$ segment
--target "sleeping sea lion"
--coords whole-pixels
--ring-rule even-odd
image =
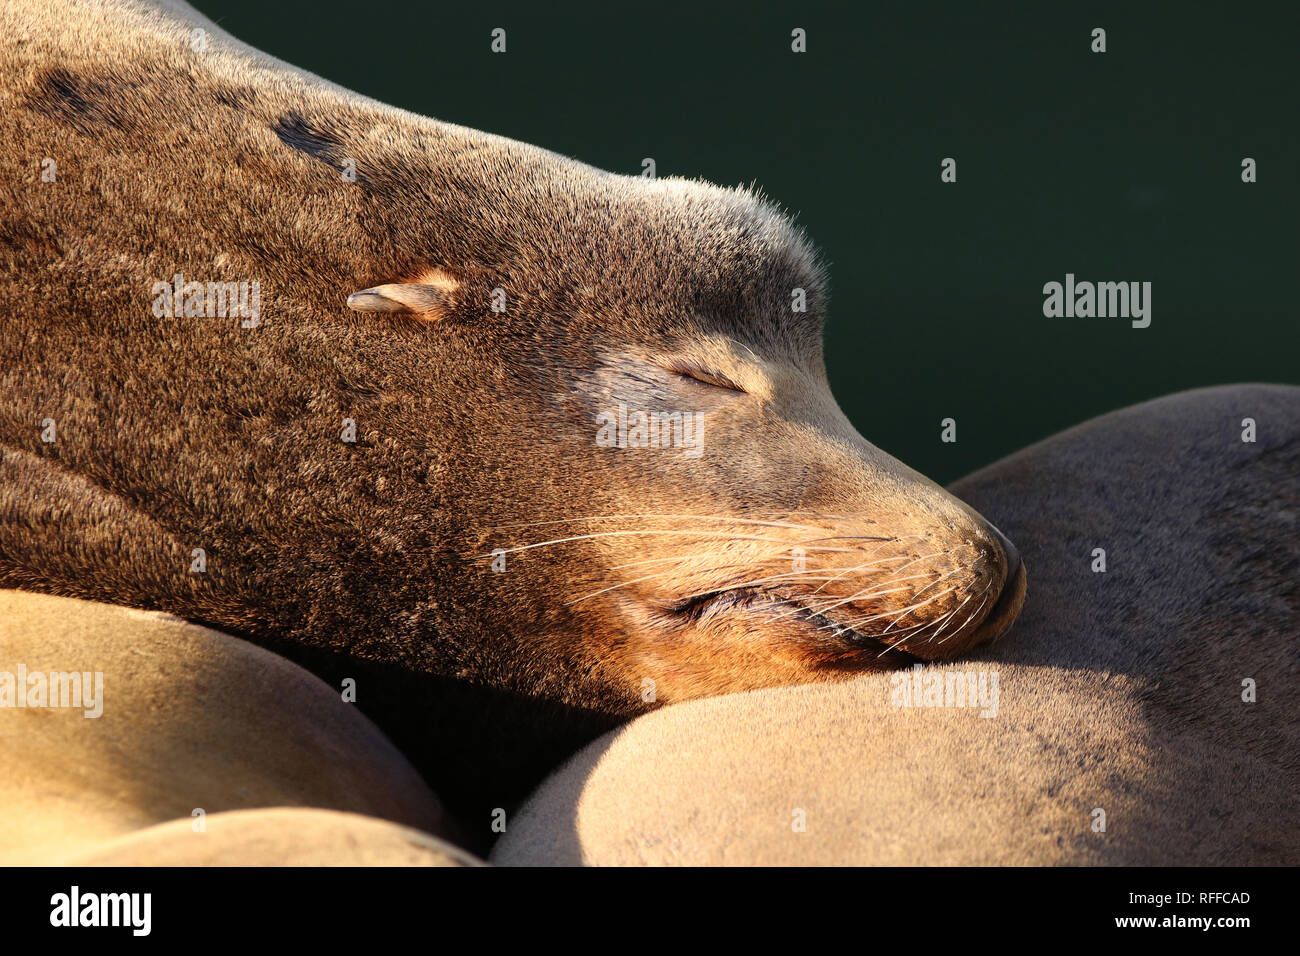
[[[500,805],[509,797],[492,767],[542,770],[574,743],[652,706],[726,691],[823,680],[957,654],[1005,632],[1024,599],[1026,575],[1015,547],[978,513],[861,437],[832,399],[821,350],[828,282],[811,244],[780,210],[753,192],[691,181],[617,176],[535,147],[418,116],[358,96],[244,46],[182,3],[20,1],[0,6],[0,257],[3,483],[0,487],[0,585],[168,612],[274,648],[332,682],[356,678],[359,703],[455,804]]]

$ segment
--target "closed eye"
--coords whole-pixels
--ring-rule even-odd
[[[686,361],[670,361],[663,366],[668,370],[685,377],[690,378],[705,384],[744,393],[744,389],[725,375],[715,369]]]

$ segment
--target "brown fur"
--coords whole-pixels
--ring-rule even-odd
[[[776,209],[748,191],[612,175],[536,148],[380,106],[250,50],[183,6],[26,0],[0,7],[1,136],[6,144],[0,200],[4,311],[0,584],[166,611],[248,637],[289,655],[329,679],[362,676],[360,702],[424,768],[458,759],[439,749],[459,740],[465,762],[545,766],[553,757],[533,737],[562,748],[649,705],[722,691],[833,678],[886,663],[956,653],[1006,629],[1024,587],[1004,541],[972,510],[864,441],[833,402],[820,351],[827,282],[806,240]],[[699,411],[705,426],[704,453],[596,447],[596,417],[623,401],[631,408]],[[261,282],[261,325],[249,329],[233,318],[156,318],[152,285],[179,273],[197,282]],[[500,736],[490,751],[460,723],[484,725]],[[629,571],[641,560],[668,573],[645,581]],[[507,549],[507,573],[493,573],[487,554]],[[207,571],[190,573],[192,549],[205,549]],[[793,289],[806,290],[807,312],[791,312]],[[40,180],[44,157],[57,161],[56,181]],[[339,440],[345,418],[356,421],[356,443]],[[794,569],[792,548],[807,548],[807,572]],[[208,30],[206,50],[191,48],[194,26]],[[601,535],[539,548],[527,545],[590,533]],[[54,444],[39,439],[46,418],[59,430]],[[828,615],[811,621],[792,609],[810,605]],[[490,783],[487,806],[507,801]]]

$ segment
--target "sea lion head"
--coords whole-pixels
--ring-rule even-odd
[[[442,365],[440,389],[455,391],[453,424],[464,442],[455,477],[463,537],[454,592],[460,643],[514,653],[496,658],[498,673],[533,692],[619,709],[763,686],[840,678],[853,673],[953,655],[1003,634],[1017,614],[1025,592],[1025,571],[1015,548],[980,514],[862,438],[838,406],[827,382],[822,343],[827,280],[807,240],[780,211],[753,193],[680,180],[641,180],[602,173],[538,182],[532,169],[534,205],[501,216],[490,254],[432,261],[424,272],[355,293],[349,303],[360,311],[405,313],[424,324]]]
[[[23,234],[12,275],[46,275],[40,296],[11,281],[6,343],[19,388],[5,440],[71,481],[88,527],[113,512],[115,535],[71,533],[40,511],[0,532],[0,577],[85,597],[164,610],[295,652],[315,669],[347,676],[362,661],[383,677],[447,678],[419,684],[527,703],[526,711],[630,713],[649,704],[766,685],[830,679],[869,669],[957,653],[1002,632],[1018,610],[1025,579],[1014,549],[974,511],[865,441],[831,396],[821,350],[827,281],[808,242],[784,214],[753,192],[690,181],[614,175],[528,145],[386,107],[219,39],[197,60],[171,27],[126,14],[122,29],[82,30],[19,46],[2,125],[27,153],[61,142],[78,188],[18,190],[12,215],[40,226]],[[93,77],[44,61],[58,42],[95,50]],[[20,418],[76,422],[72,439],[47,447]],[[149,169],[101,197],[97,188],[122,167]],[[64,27],[66,17],[23,18],[20,32]],[[254,314],[231,324],[230,283]],[[202,123],[203,149],[170,149]],[[502,722],[487,705],[474,712],[482,725]],[[22,343],[57,335],[35,353]],[[393,727],[411,718],[395,702]]]

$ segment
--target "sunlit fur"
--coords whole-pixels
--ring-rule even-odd
[[[167,611],[269,645],[333,681],[364,674],[359,702],[422,766],[541,764],[565,726],[603,724],[664,702],[745,687],[826,679],[891,662],[889,654],[952,654],[1002,631],[1018,607],[1023,577],[1011,580],[1002,544],[982,517],[861,438],[831,397],[821,352],[828,283],[810,242],[781,210],[751,190],[611,174],[541,149],[401,111],[353,94],[242,45],[180,3],[19,1],[0,4],[0,293],[3,297],[0,522],[0,585]],[[262,323],[155,317],[149,288],[179,272],[199,281],[260,281]],[[698,413],[706,428],[700,454],[597,446],[596,418],[617,404]],[[419,315],[349,310],[351,294],[412,281],[437,287],[411,293]],[[747,598],[729,606],[689,601],[744,585]],[[806,548],[807,575],[787,577],[794,546]],[[662,576],[648,579],[635,562],[662,559]],[[57,180],[41,181],[42,157],[57,160]],[[40,440],[45,418],[58,422],[58,442]],[[191,572],[193,548],[206,550],[206,571]],[[345,419],[356,423],[356,441],[340,440]],[[512,551],[579,534],[599,536]],[[506,551],[503,572],[484,555]],[[908,396],[880,395],[882,410]]]

